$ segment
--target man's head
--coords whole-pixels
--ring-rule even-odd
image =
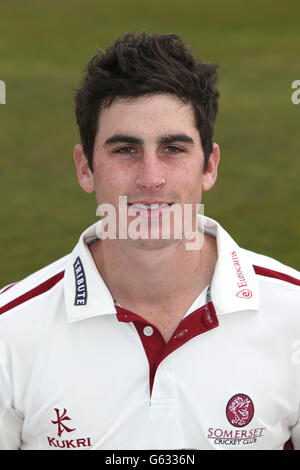
[[[95,138],[98,130],[99,116],[102,110],[109,106],[117,98],[129,98],[140,97],[155,94],[166,94],[175,95],[183,101],[192,105],[197,128],[199,132],[205,158],[204,171],[206,171],[208,159],[212,151],[213,143],[213,129],[218,107],[218,100],[219,94],[216,88],[217,74],[217,66],[206,62],[198,61],[187,47],[179,36],[175,34],[152,34],[143,33],[139,35],[127,34],[120,38],[104,53],[100,52],[92,58],[87,67],[87,71],[81,87],[76,94],[76,116],[81,138],[84,153],[88,160],[90,168],[93,172],[93,157]]]
[[[219,148],[213,141],[213,125],[217,111],[216,66],[196,61],[177,35],[143,35],[138,36],[128,35],[117,41],[105,54],[94,57],[88,66],[88,71],[81,88],[76,95],[77,115],[82,143],[75,146],[74,157],[79,183],[86,192],[94,192],[98,208],[105,203],[116,209],[116,236],[120,240],[120,221],[125,220],[126,231],[135,221],[136,209],[145,223],[138,242],[131,234],[128,238],[140,247],[154,248],[166,246],[173,240],[177,229],[188,227],[184,234],[194,231],[198,206],[202,199],[202,192],[210,189],[215,183],[219,158]],[[164,217],[170,220],[172,234],[165,238],[162,225]],[[119,196],[126,196],[125,210],[128,217],[123,219]],[[193,207],[187,226],[183,220],[189,207]],[[152,227],[158,234],[159,242],[152,240]],[[173,218],[172,211],[179,209],[179,218]]]

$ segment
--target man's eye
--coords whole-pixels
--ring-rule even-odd
[[[126,146],[116,150],[115,153],[120,153],[125,154],[132,153],[136,150],[134,148],[129,146]]]
[[[166,151],[169,153],[178,153],[183,152],[183,149],[182,149],[178,147],[173,145],[168,145],[170,146],[166,147]]]

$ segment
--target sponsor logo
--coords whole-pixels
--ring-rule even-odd
[[[67,420],[71,420],[71,418],[70,418],[66,415],[67,411],[65,408],[63,412],[60,416],[59,411],[59,409],[55,408],[54,409],[55,411],[57,416],[57,420],[56,421],[52,420],[50,421],[54,424],[57,424],[58,426],[58,436],[61,437],[62,433],[65,431],[69,432],[73,432],[76,428],[71,429],[61,422]]]
[[[61,448],[70,449],[82,447],[90,447],[92,446],[90,437],[84,438],[70,439],[66,439],[62,440],[55,437],[51,437],[47,436],[48,443],[49,447]],[[53,408],[56,413],[56,420],[51,420],[52,423],[58,426],[57,431],[58,436],[61,437],[63,432],[66,431],[68,434],[76,430],[76,428],[72,428],[72,429],[65,424],[64,421],[69,421],[72,419],[67,415],[67,411],[65,408],[61,414],[58,408]]]
[[[74,439],[65,440],[61,440],[51,437],[47,436],[49,447],[61,448],[70,449],[82,447],[92,447],[91,443],[91,439],[90,437],[86,438]]]
[[[252,296],[252,292],[248,289],[244,289],[242,290],[236,294],[237,297],[244,298],[251,298]]]
[[[87,301],[87,290],[85,274],[83,266],[79,256],[73,265],[75,277],[75,285],[76,291],[74,305],[85,305]]]
[[[238,280],[237,287],[242,288],[247,287],[247,283],[240,264],[236,251],[234,251],[230,254],[232,255],[232,259],[236,272],[236,273]],[[252,297],[252,293],[250,289],[241,289],[236,295],[237,297],[242,298],[250,298]]]
[[[233,426],[238,427],[243,427],[250,423],[253,417],[254,413],[254,406],[252,401],[247,395],[243,394],[237,394],[232,397],[229,401],[226,407],[226,415],[228,420]]]

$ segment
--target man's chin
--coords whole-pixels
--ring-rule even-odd
[[[141,238],[133,239],[129,238],[125,241],[127,242],[129,246],[134,247],[138,249],[148,250],[151,251],[160,250],[170,246],[174,245],[178,246],[182,241],[183,240],[173,239],[166,239],[160,238],[156,239],[146,238]]]

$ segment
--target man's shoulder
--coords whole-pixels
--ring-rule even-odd
[[[49,294],[62,285],[62,281],[64,277],[66,263],[69,257],[69,254],[59,259],[33,273],[21,280],[7,285],[0,290],[0,320],[8,318],[11,314],[28,309],[34,311],[36,305],[41,304]]]
[[[270,311],[273,319],[276,311],[282,318],[282,314],[287,321],[290,321],[299,328],[300,326],[300,273],[295,269],[283,263],[272,257],[257,253],[248,250],[244,250],[253,267],[259,286],[260,305]]]
[[[287,285],[300,287],[300,272],[294,268],[287,265],[283,263],[276,259],[266,255],[245,249],[241,250],[247,255],[253,266],[256,275],[268,282],[282,283],[283,285]]]
[[[300,273],[295,269],[270,256],[243,249],[243,251],[252,265],[257,283],[259,297],[259,309],[264,315],[265,320],[273,325],[278,324],[288,339],[292,335],[299,335],[300,329]]]

